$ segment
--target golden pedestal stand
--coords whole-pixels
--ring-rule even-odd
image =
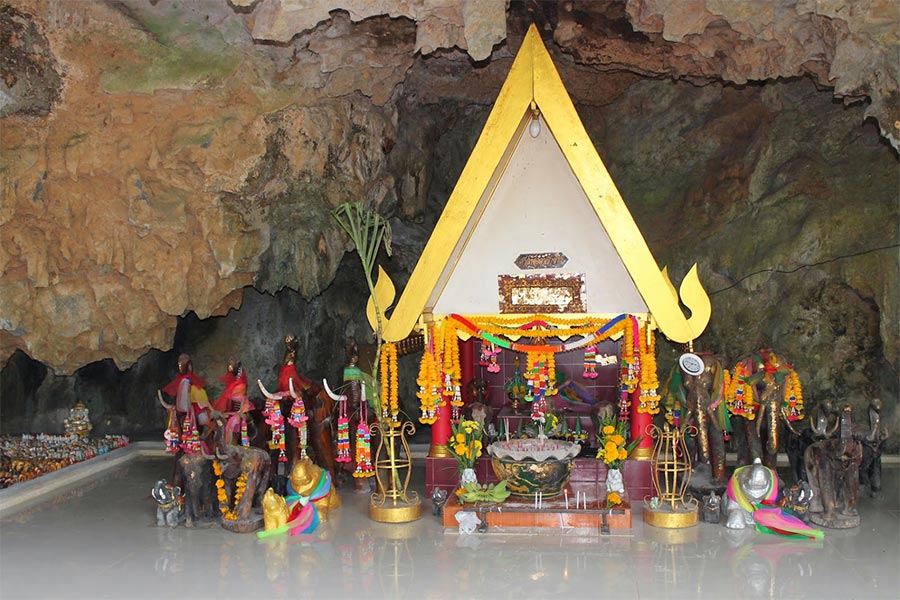
[[[695,435],[696,429],[692,426],[684,428],[671,428],[667,422],[662,430],[652,425],[648,427],[648,434],[656,440],[651,459],[651,473],[654,487],[660,496],[644,499],[643,516],[645,523],[656,527],[673,529],[695,526],[698,521],[698,503],[690,494],[686,494],[692,469],[690,458],[684,439],[686,433]]]
[[[412,461],[406,435],[412,435],[416,429],[410,421],[402,423],[387,421],[373,424],[371,428],[378,434],[379,440],[374,467],[375,471],[377,490],[371,497],[370,506],[370,518],[375,521],[385,523],[403,523],[417,520],[421,515],[422,505],[416,491],[407,491],[412,469]],[[403,456],[398,455],[402,447]]]

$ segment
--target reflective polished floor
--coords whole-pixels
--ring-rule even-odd
[[[850,530],[827,530],[823,542],[806,542],[708,524],[676,531],[644,526],[638,510],[631,530],[613,530],[611,535],[549,529],[540,534],[496,530],[465,536],[443,528],[426,501],[422,519],[405,525],[378,524],[368,518],[366,497],[342,489],[343,505],[316,534],[259,541],[254,534],[233,534],[216,527],[204,529],[158,528],[155,523],[156,504],[148,495],[156,480],[171,475],[171,457],[140,456],[95,478],[16,511],[0,520],[0,598],[178,598],[191,599],[420,598],[431,599],[504,598],[531,599],[554,598],[722,598],[826,598],[859,599],[900,597],[900,468],[885,466],[883,498],[860,497],[861,527]]]

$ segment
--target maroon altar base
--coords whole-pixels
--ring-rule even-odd
[[[476,513],[481,520],[485,522],[489,530],[493,527],[562,528],[601,529],[605,525],[611,529],[627,529],[631,527],[632,516],[630,504],[626,502],[610,510],[600,504],[605,496],[604,486],[586,483],[569,483],[565,488],[568,492],[568,508],[565,494],[542,500],[541,508],[536,509],[534,499],[510,497],[502,503],[469,503],[461,505],[457,497],[452,494],[444,508],[442,523],[444,527],[457,527],[456,514],[461,511],[470,511]],[[575,507],[577,493],[584,494],[585,506]]]
[[[456,459],[452,458],[440,458],[426,457],[426,496],[430,497],[435,488],[446,489],[450,498],[460,482]],[[633,502],[640,502],[647,496],[655,495],[649,460],[629,460],[623,464],[622,471],[627,496]],[[601,461],[594,458],[579,458],[574,460],[575,464],[569,484],[579,489],[593,492],[598,486],[605,486],[607,470],[607,466]],[[476,461],[475,470],[479,483],[494,483],[498,481],[491,464],[490,458],[483,456]],[[574,506],[574,497],[570,489],[570,506]]]

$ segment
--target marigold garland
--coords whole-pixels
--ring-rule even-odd
[[[457,421],[463,404],[459,389],[460,374],[458,336],[460,329],[486,343],[527,354],[526,378],[529,382],[529,394],[532,400],[555,394],[555,354],[593,345],[606,339],[614,339],[621,334],[620,393],[619,406],[621,419],[628,422],[632,393],[640,386],[641,392],[639,411],[654,414],[659,412],[658,378],[655,354],[655,339],[647,324],[641,325],[636,317],[624,314],[606,321],[586,321],[582,319],[568,319],[547,315],[525,315],[510,317],[483,316],[467,317],[451,314],[432,330],[433,352],[424,352],[418,378],[420,406],[422,410],[421,422],[432,422],[431,410],[435,410],[441,403],[429,394],[432,387],[442,391],[442,399],[446,399],[454,409],[451,419]],[[524,337],[541,341],[549,337],[566,338],[573,336],[583,336],[580,340],[567,344],[519,344],[499,338]],[[547,329],[552,324],[560,329]]]
[[[446,320],[452,322],[454,329],[461,327],[469,334],[498,345],[502,348],[519,352],[547,352],[558,353],[577,349],[608,338],[614,338],[625,329],[629,322],[628,316],[623,314],[604,322],[576,342],[554,345],[545,345],[521,344],[504,340],[481,329],[469,319],[456,314],[450,314]],[[556,337],[556,333],[551,330],[539,330],[539,335],[532,336],[538,338]]]
[[[754,386],[746,380],[752,373],[752,368],[749,359],[736,363],[731,373],[727,373],[726,378],[725,400],[730,413],[751,420],[755,419],[758,406],[754,397]]]
[[[779,359],[772,350],[765,351],[761,350],[760,355],[764,363],[763,368],[766,373],[766,380],[771,382],[773,379],[777,382],[776,374],[785,376],[783,387],[783,393],[781,411],[785,418],[791,421],[804,419],[802,389],[799,378],[792,365]]]
[[[791,421],[803,420],[804,416],[802,388],[799,377],[792,368],[784,387],[784,413],[787,419]]]
[[[382,419],[385,421],[389,420],[395,423],[399,421],[398,385],[397,362],[397,349],[395,344],[388,342],[382,346],[380,359],[381,377],[381,405]]]
[[[233,507],[229,506],[226,487],[223,477],[222,478],[223,470],[220,461],[216,460],[213,463],[214,474],[217,476],[216,484],[219,507],[223,518],[230,521],[236,521],[239,515],[235,511],[246,490],[248,478],[248,472],[243,469],[235,485],[235,492],[233,502]]]
[[[640,362],[641,366],[640,379],[640,395],[637,413],[658,414],[659,410],[660,397],[658,393],[659,384],[655,354],[655,335],[651,329],[644,324],[640,336]]]
[[[444,381],[443,395],[449,403],[452,409],[451,414],[451,421],[458,421],[464,404],[461,394],[461,373],[457,326],[457,322],[452,319],[444,319],[442,326],[443,330],[442,339],[444,344],[442,369]]]
[[[622,362],[621,365],[622,375],[620,380],[625,389],[622,391],[633,392],[637,387],[639,382],[640,364],[639,350],[639,333],[637,321],[634,317],[629,316],[624,327],[624,336],[621,345]]]
[[[434,424],[437,419],[437,409],[441,400],[441,381],[432,347],[428,347],[423,353],[417,383],[420,389],[416,394],[420,401],[421,415],[418,420],[424,424]]]
[[[591,321],[582,326],[575,326],[570,323],[565,328],[547,329],[535,327],[531,328],[524,328],[528,325],[548,326],[553,324],[543,315],[536,315],[528,318],[522,325],[511,325],[503,323],[497,323],[497,319],[470,318],[469,321],[478,327],[481,331],[495,335],[509,338],[516,337],[536,338],[543,337],[557,337],[562,339],[576,335],[583,336],[596,332],[598,325]]]

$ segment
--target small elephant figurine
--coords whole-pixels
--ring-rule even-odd
[[[805,523],[809,523],[809,509],[813,493],[808,482],[802,480],[786,489],[780,502],[781,507],[800,519]]]
[[[442,517],[443,515],[443,509],[448,499],[448,495],[447,491],[441,488],[434,488],[431,495],[433,516]]]
[[[157,513],[157,525],[160,527],[166,526],[175,528],[184,520],[184,512],[181,494],[181,488],[167,483],[165,479],[158,481],[151,491],[151,495],[158,504]]]
[[[722,514],[722,497],[718,495],[713,490],[710,494],[703,496],[700,515],[701,521],[716,524],[720,523]]]

